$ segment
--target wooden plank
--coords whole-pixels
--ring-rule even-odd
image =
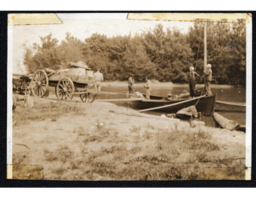
[[[185,103],[191,101],[199,99],[204,97],[206,96],[201,96],[199,97],[194,98],[187,100],[183,100],[185,101],[175,103],[173,104],[165,105],[157,107],[151,108],[140,110],[138,111],[140,112],[153,110],[169,107],[174,106]]]

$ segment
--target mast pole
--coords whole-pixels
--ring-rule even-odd
[[[205,22],[204,25],[204,70],[206,70],[207,60],[207,31],[206,33],[207,22]]]

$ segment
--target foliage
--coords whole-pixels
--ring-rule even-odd
[[[246,55],[246,42],[245,23],[242,19],[236,23],[232,23],[232,26],[224,20],[218,23],[210,22],[207,23],[207,60],[212,66],[213,75],[215,83],[226,84],[241,84],[245,85]],[[199,22],[195,22],[194,27],[191,27],[188,36],[188,41],[194,53],[194,64],[196,69],[201,76],[203,72],[204,47],[203,40],[203,24]]]
[[[34,43],[33,49],[25,46],[24,64],[29,72],[33,72],[37,69],[44,68],[58,69],[72,61],[72,62],[83,61],[94,70],[100,68],[106,80],[113,81],[117,80],[121,81],[126,80],[133,74],[136,81],[144,81],[146,76],[163,82],[170,81],[178,83],[182,83],[187,82],[187,73],[189,70],[189,66],[194,65],[196,71],[201,76],[197,82],[203,82],[202,76],[204,65],[204,24],[196,21],[186,34],[182,34],[179,29],[175,28],[172,29],[168,28],[164,29],[163,25],[159,24],[155,28],[146,30],[142,33],[131,36],[131,34],[123,36],[116,36],[109,38],[105,35],[94,33],[83,42],[66,32],[66,39],[60,42],[50,34],[45,37],[40,37],[41,44]],[[212,66],[214,83],[225,84],[241,84],[245,85],[246,61],[246,34],[245,23],[241,20],[231,25],[224,20],[221,22],[207,22],[207,60]]]

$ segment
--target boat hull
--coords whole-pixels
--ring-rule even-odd
[[[241,104],[228,102],[216,101],[215,106],[215,111],[223,111],[238,112],[246,112],[246,106]]]
[[[167,107],[155,110],[156,111],[168,113],[175,113],[182,109],[190,106],[195,105],[198,112],[202,112],[203,115],[208,116],[212,116],[213,114],[215,102],[216,95],[211,95],[213,96],[206,96],[198,99],[198,98],[191,99],[187,100],[174,100],[170,101],[165,99],[166,98],[159,99],[162,97],[157,97],[160,98],[156,100],[157,96],[151,96],[152,99],[148,100],[136,101],[131,101],[130,103],[132,108],[141,110],[151,108],[174,104],[177,103],[182,103],[169,107]]]

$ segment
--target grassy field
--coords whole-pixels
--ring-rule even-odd
[[[123,108],[110,103],[97,102],[90,104],[86,104],[79,102],[62,102],[55,100],[34,98],[34,108],[25,108],[22,101],[18,102],[18,106],[13,112],[13,118],[16,122],[13,127],[13,164],[36,165],[44,166],[44,179],[51,180],[203,180],[214,179],[239,180],[245,178],[245,134],[242,132],[219,129],[202,126],[190,127],[189,123],[166,118],[152,117],[139,117],[134,110]]]

